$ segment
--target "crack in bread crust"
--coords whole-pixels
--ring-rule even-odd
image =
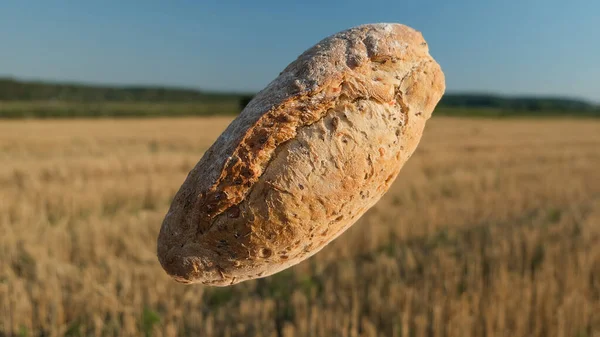
[[[208,191],[201,194],[200,206],[205,210],[198,227],[199,236],[211,228],[213,218],[221,214],[231,207],[241,203],[252,187],[259,179],[268,166],[273,154],[280,145],[294,138],[299,129],[313,124],[326,117],[329,111],[346,101],[372,100],[381,103],[386,103],[384,98],[374,92],[374,96],[369,96],[368,87],[365,93],[358,90],[362,97],[343,89],[347,81],[343,80],[325,88],[320,92],[302,97],[292,97],[280,107],[265,113],[253,127],[248,130],[246,135],[235,150],[232,156],[227,160],[218,180]],[[402,81],[419,67],[421,62],[412,68],[399,83],[393,85],[395,96],[399,91]],[[386,61],[368,59],[375,69]],[[313,97],[332,92],[320,100],[324,101],[314,103]],[[401,109],[408,109],[399,94]]]
[[[261,175],[269,161],[274,150],[281,144],[295,137],[298,128],[306,125],[310,125],[324,116],[328,106],[334,104],[334,101],[318,104],[312,103],[310,99],[305,98],[293,97],[279,107],[264,114],[248,131],[232,155],[227,161],[217,182],[205,193],[199,197],[203,200],[199,203],[205,210],[205,215],[200,221],[206,222],[233,206],[241,202],[254,183],[259,180]],[[199,231],[204,232],[210,228],[201,223]],[[309,103],[294,107],[289,106],[299,101]],[[320,93],[316,93],[311,96],[316,96]]]
[[[296,136],[297,129],[314,123],[326,116],[328,110],[336,106],[345,95],[350,100],[373,99],[383,103],[386,99],[377,91],[372,89],[369,83],[362,83],[354,78],[353,88],[348,88],[346,84],[351,83],[344,78],[330,79],[327,84],[320,87],[318,91],[312,93],[290,97],[277,108],[273,108],[262,115],[256,123],[246,131],[245,135],[225,164],[218,179],[209,190],[200,194],[198,206],[203,209],[197,231],[200,235],[210,228],[212,219],[229,208],[241,202],[251,187],[260,177],[267,165],[274,150],[280,145]],[[381,65],[395,63],[396,59],[392,56],[371,54],[362,64],[356,64],[355,68],[371,67],[371,72]],[[421,65],[422,60],[410,69],[394,88],[394,94],[405,78]],[[357,84],[362,84],[359,88]]]
[[[271,160],[273,154],[280,145],[294,138],[299,129],[310,125],[326,117],[329,111],[345,101],[373,100],[384,104],[386,99],[379,96],[370,97],[368,89],[364,88],[349,90],[345,86],[348,82],[343,78],[339,83],[334,82],[332,86],[311,95],[290,98],[278,108],[267,112],[250,128],[232,155],[226,162],[220,176],[215,184],[206,192],[201,192],[199,205],[205,210],[201,216],[197,231],[198,236],[210,229],[213,218],[242,202],[255,182],[259,180]],[[431,60],[417,62],[393,87],[395,101],[404,113],[403,125],[407,124],[409,106],[404,101],[400,88],[405,79],[414,73],[414,71]],[[385,58],[372,56],[369,60],[373,70],[389,62],[393,62],[393,58],[389,57]],[[329,101],[316,103],[310,97],[316,97],[324,93],[332,93],[320,99]]]
[[[261,271],[262,276],[267,276],[286,268],[299,262],[296,258],[300,256],[307,258],[318,251],[308,251],[305,249],[294,254],[287,254],[286,260],[273,264],[274,267],[270,270]],[[239,281],[249,279],[251,275],[235,275],[235,276],[224,274],[226,275],[214,275],[218,277],[212,280],[206,279],[201,283],[209,285],[220,285],[230,281],[231,278],[235,278]],[[327,111],[337,111],[337,108],[347,103],[352,102],[359,105],[361,101],[382,103],[376,100],[367,98],[359,98],[354,100],[340,99],[338,104]],[[271,241],[271,238],[266,236],[259,231],[254,232],[249,232],[254,235],[246,237],[248,242],[252,241],[257,242]],[[301,133],[303,129],[311,127],[311,125],[321,122],[325,118],[330,117],[330,113],[326,113],[317,121],[311,124],[303,125],[297,129],[297,133]],[[269,182],[264,183],[277,192],[293,195],[291,191],[286,190]],[[279,152],[285,147],[286,142],[281,144],[275,151],[271,159],[275,159],[279,156]],[[321,197],[314,200],[321,208],[326,208],[326,205]],[[240,208],[248,207],[246,198],[239,203]],[[407,112],[398,108],[402,117],[406,118]],[[403,130],[407,126],[400,122],[397,129]],[[340,234],[348,228],[353,223],[349,223],[338,233]],[[247,193],[248,196],[252,194],[253,188],[257,185],[253,185]],[[257,252],[250,251],[249,254],[252,257],[258,255]],[[401,131],[396,134],[396,138],[399,142]],[[226,266],[230,263],[227,261],[222,261],[223,265]],[[269,167],[270,161],[264,169],[265,173]],[[217,228],[213,227],[208,231],[217,231]],[[355,218],[355,216],[349,216],[346,220]],[[330,228],[325,228],[325,234]],[[331,238],[328,242],[334,239],[337,235]],[[268,215],[270,216],[279,217],[279,215]],[[283,223],[282,219],[279,219],[279,222]],[[294,137],[287,142],[294,140]],[[256,249],[261,249],[259,245]],[[343,209],[345,205],[340,206]]]
[[[397,144],[401,144],[401,138],[408,124],[408,117],[410,109],[409,105],[403,100],[401,87],[404,80],[412,74],[422,68],[424,64],[429,63],[429,61],[424,62],[419,62],[410,68],[410,72],[397,83],[393,84],[393,97],[396,98],[393,102],[385,102],[376,97],[365,95],[358,97],[350,97],[342,91],[332,103],[330,108],[326,109],[318,114],[320,118],[310,123],[298,126],[295,130],[294,135],[300,134],[306,128],[323,120],[331,115],[341,107],[350,103],[358,106],[362,102],[372,102],[381,105],[389,104],[399,112],[400,120],[397,125],[395,136]],[[201,283],[213,285],[218,285],[231,282],[232,277],[240,281],[248,279],[249,275],[231,275],[220,273],[215,275],[217,278],[211,280],[206,279]],[[308,252],[304,251],[300,254],[288,255],[286,261],[281,261],[274,270],[261,272],[265,275],[269,275],[279,270],[284,269],[293,264],[297,263],[296,257],[303,254],[306,256],[312,256],[316,251],[307,255]],[[284,148],[286,143],[297,138],[293,137],[276,146],[272,153],[262,172],[266,172],[272,161],[279,156],[279,152]],[[255,241],[269,241],[268,237],[260,237],[260,233],[251,231],[249,234],[255,233],[252,239],[248,237],[248,243],[253,239]],[[271,188],[283,193],[291,194],[291,192],[284,190],[267,182]],[[244,197],[238,204],[231,206],[238,208],[245,208],[246,201]],[[246,193],[246,196],[251,195],[255,185],[251,185]],[[347,226],[343,227],[340,233],[346,230],[351,224],[350,222]],[[227,261],[220,261],[228,270]],[[249,256],[256,256],[257,252],[249,252]],[[208,231],[218,231],[219,229],[212,227]],[[223,251],[219,253],[224,256],[227,252]],[[321,199],[316,199],[315,202],[321,202]],[[339,86],[343,87],[344,81]],[[220,268],[218,262],[216,267]],[[260,180],[261,175],[256,181]],[[381,65],[375,65],[376,68]],[[385,65],[385,61],[381,64]]]

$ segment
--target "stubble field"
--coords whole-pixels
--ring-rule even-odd
[[[455,337],[529,336],[600,337],[600,121],[557,119],[476,120],[435,117],[428,123],[421,145],[382,200],[343,235],[311,259],[274,276],[225,288],[178,285],[162,271],[155,254],[155,241],[163,217],[175,192],[202,154],[231,120],[226,118],[0,121],[0,336],[259,336],[288,337],[311,336],[442,336]]]

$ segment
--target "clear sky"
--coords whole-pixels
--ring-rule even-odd
[[[210,90],[256,91],[262,88],[303,51],[328,35],[359,24],[379,22],[401,22],[421,31],[429,44],[431,54],[441,65],[446,75],[448,92],[470,91],[525,95],[534,94],[578,97],[600,102],[600,0],[478,0],[312,1],[134,1],[97,1],[1,0],[0,5],[0,75],[19,78],[115,84],[136,84],[184,86]]]

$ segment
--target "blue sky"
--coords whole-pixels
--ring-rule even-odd
[[[262,88],[303,51],[328,35],[359,24],[379,22],[399,22],[422,31],[430,46],[430,53],[441,65],[446,75],[448,92],[472,91],[524,95],[555,95],[584,98],[600,103],[600,0],[453,1],[449,0],[373,1],[174,1],[34,1],[2,0],[0,6],[0,75],[21,78],[115,84],[135,84],[183,86],[211,90],[255,91]]]

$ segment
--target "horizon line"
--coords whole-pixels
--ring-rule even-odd
[[[179,90],[192,91],[205,94],[240,95],[255,95],[263,89],[255,90],[239,90],[205,89],[198,87],[182,85],[168,84],[145,84],[137,83],[121,84],[105,82],[70,80],[54,80],[48,79],[19,77],[11,75],[0,74],[0,81],[5,80],[13,81],[23,83],[33,83],[55,85],[70,85],[86,87],[117,88],[121,89],[144,88],[148,89],[153,88],[158,88],[172,90]],[[532,94],[528,93],[518,94],[507,94],[493,91],[459,90],[451,90],[445,92],[443,96],[451,95],[454,96],[487,96],[496,98],[511,99],[553,99],[577,101],[589,104],[593,106],[600,106],[600,101],[581,97],[558,94]]]

